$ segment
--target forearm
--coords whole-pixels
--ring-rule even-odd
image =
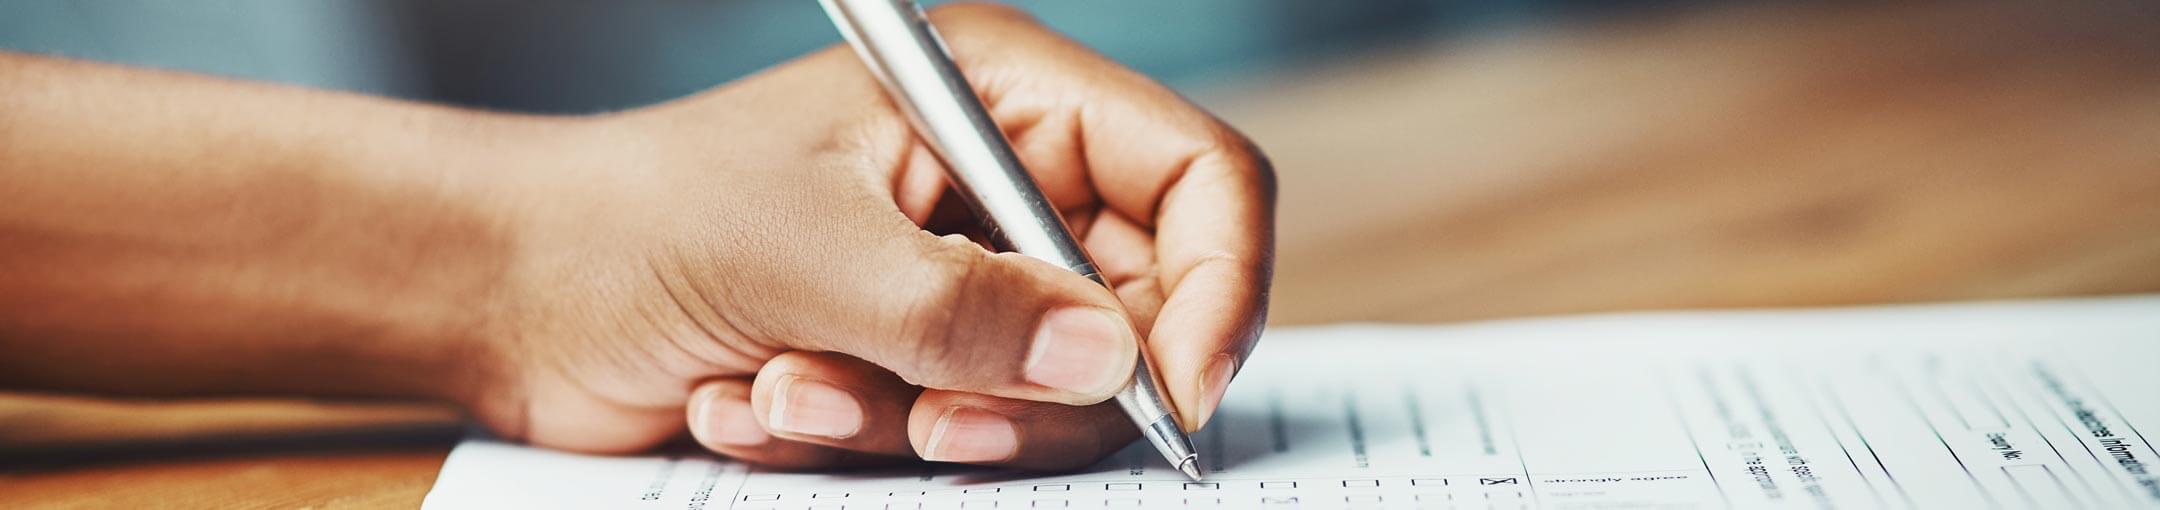
[[[0,247],[0,386],[145,395],[252,393],[450,398],[474,373],[471,337],[485,333],[485,308],[515,245],[499,211],[512,193],[498,189],[488,145],[503,144],[509,123],[492,116],[362,97],[0,53]]]

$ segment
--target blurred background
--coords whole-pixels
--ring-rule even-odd
[[[1274,161],[1280,180],[1278,262],[1269,322],[1280,325],[1351,321],[1439,322],[1631,309],[1799,306],[2160,292],[2160,30],[2160,2],[1979,0],[1883,2],[1528,0],[1045,0],[1017,2],[1055,28],[1173,86],[1253,137]],[[579,114],[635,107],[693,93],[839,41],[813,0],[602,1],[538,0],[0,0],[0,48],[263,80],[507,111]],[[94,496],[85,506],[169,506],[177,493],[203,505],[232,507],[413,506],[463,427],[454,410],[389,404],[120,402],[46,395],[0,395],[0,467],[0,508]]]
[[[1432,321],[1643,308],[1816,305],[2126,292],[2160,288],[2160,185],[2160,36],[2160,3],[2127,1],[1830,2],[1554,0],[1025,0],[1016,2],[1063,32],[1178,89],[1250,134],[1275,159],[1282,181],[1280,261],[1272,322],[1283,324],[1355,320]],[[840,40],[813,0],[598,1],[422,0],[13,0],[0,3],[0,47],[506,111],[580,113],[633,108],[713,87]]]
[[[659,102],[713,86],[839,41],[839,36],[813,0],[730,0],[635,2],[474,0],[450,2],[419,0],[212,0],[189,2],[146,0],[18,0],[0,3],[0,47],[504,110],[539,112],[593,112]],[[1559,14],[1615,8],[1616,2],[1597,0],[1372,0],[1345,2],[1278,0],[1025,0],[1016,2],[1055,27],[1126,64],[1191,93],[1299,60],[1324,59],[1381,46],[1530,21]],[[1633,1],[1629,9],[1657,4]]]

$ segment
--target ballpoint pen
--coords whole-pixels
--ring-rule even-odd
[[[1010,145],[952,59],[946,46],[913,0],[819,0],[828,15],[889,96],[907,116],[913,128],[946,166],[950,179],[989,232],[992,241],[1021,254],[1059,265],[1107,286],[1107,282],[1022,165]],[[1132,379],[1114,398],[1144,436],[1175,467],[1193,480],[1201,479],[1196,451],[1178,424],[1176,414],[1163,399],[1164,392],[1142,348]]]

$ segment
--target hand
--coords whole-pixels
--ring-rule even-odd
[[[1187,429],[1204,424],[1262,328],[1271,264],[1274,182],[1266,162],[1248,140],[1166,89],[1052,33],[1014,10],[990,5],[939,8],[931,16],[1034,176],[1114,285],[1115,293],[1058,267],[1016,254],[996,254],[959,235],[975,222],[948,191],[941,167],[852,54],[835,47],[701,95],[646,109],[574,121],[564,137],[535,137],[521,152],[536,167],[515,210],[520,253],[489,321],[492,376],[471,407],[498,432],[545,446],[600,452],[640,451],[688,430],[707,449],[749,461],[787,467],[847,466],[914,458],[1049,469],[1082,466],[1131,442],[1137,431],[1108,399],[1129,379],[1138,349],[1148,349]]]

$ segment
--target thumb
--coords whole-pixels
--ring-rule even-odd
[[[911,228],[882,242],[865,243],[876,248],[850,252],[834,263],[825,284],[831,301],[797,308],[818,316],[796,348],[846,353],[881,366],[918,386],[1072,405],[1094,404],[1113,396],[1130,379],[1138,354],[1139,336],[1111,291],[1066,269],[1016,253],[992,253],[958,235],[938,237]]]

